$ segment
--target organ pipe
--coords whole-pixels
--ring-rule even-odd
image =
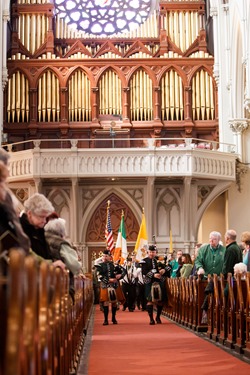
[[[193,120],[214,120],[214,104],[213,87],[212,78],[206,71],[202,70],[197,72],[195,76],[193,77],[192,82],[192,112]]]
[[[85,73],[78,69],[72,76],[69,81],[69,121],[75,122],[84,121],[90,121],[91,119],[90,91],[90,83]]]
[[[169,70],[171,71],[166,72],[164,76],[161,81],[161,111],[163,120],[172,120],[170,121],[179,120],[184,120],[184,108],[183,93],[183,89],[182,80],[174,70]]]
[[[152,82],[147,73],[141,69],[135,72],[130,81],[130,97],[131,109],[130,107],[131,115],[131,121],[148,121],[152,120],[153,109],[152,102]]]
[[[119,78],[116,73],[109,69],[109,70],[105,72],[100,79],[99,84],[99,110],[100,114],[108,114],[112,115],[116,114],[120,115],[122,114],[121,91],[121,82]]]
[[[38,85],[38,121],[41,122],[59,121],[60,107],[58,97],[59,99],[59,89],[58,78],[50,71],[46,71],[43,75],[39,80]],[[57,113],[57,118],[56,116]]]
[[[28,121],[29,113],[29,88],[28,81],[24,75],[19,71],[15,72],[9,79],[8,83],[7,100],[7,123],[15,122],[19,123]]]

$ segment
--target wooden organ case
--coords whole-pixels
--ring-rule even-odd
[[[127,148],[130,139],[138,139],[138,147],[142,138],[178,138],[189,137],[218,141],[218,116],[216,83],[213,77],[213,68],[214,60],[207,50],[205,27],[205,1],[198,0],[182,1],[160,1],[158,6],[145,22],[134,31],[120,36],[96,37],[69,28],[63,19],[57,17],[53,0],[13,0],[9,25],[10,43],[8,50],[8,83],[5,88],[4,105],[4,129],[9,143],[35,139],[82,139],[82,147],[91,147],[94,143],[88,142],[102,136],[112,123],[115,129],[128,139]]]

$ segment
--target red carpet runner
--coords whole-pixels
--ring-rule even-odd
[[[111,323],[107,326],[103,326],[103,315],[97,305],[96,309],[88,363],[88,370],[84,373],[78,371],[78,375],[127,374],[134,375],[139,374],[146,375],[157,374],[180,375],[186,374],[199,375],[236,375],[234,374],[246,375],[250,375],[250,365],[233,356],[210,342],[199,337],[192,332],[177,325],[163,317],[161,325],[150,326],[147,313],[138,310],[131,312],[118,310],[117,314],[118,326]],[[84,362],[88,361],[85,357]]]

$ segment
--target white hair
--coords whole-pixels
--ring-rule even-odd
[[[209,237],[213,236],[211,237],[216,237],[218,240],[219,242],[221,239],[221,233],[216,231],[212,231],[209,236]]]
[[[61,237],[65,237],[66,233],[66,221],[62,218],[58,218],[47,221],[49,222],[45,225],[44,229],[46,232],[49,231],[61,236]]]
[[[247,271],[247,265],[242,262],[235,264],[234,267],[234,273],[235,275],[241,273],[244,275]]]
[[[24,208],[26,213],[29,211],[36,215],[40,215],[44,214],[48,216],[50,214],[55,211],[53,206],[51,203],[43,194],[35,193],[24,202]]]

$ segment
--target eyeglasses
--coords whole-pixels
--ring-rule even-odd
[[[48,215],[40,215],[33,213],[35,212],[30,212],[32,213],[32,215],[41,220],[46,220],[46,219]]]

